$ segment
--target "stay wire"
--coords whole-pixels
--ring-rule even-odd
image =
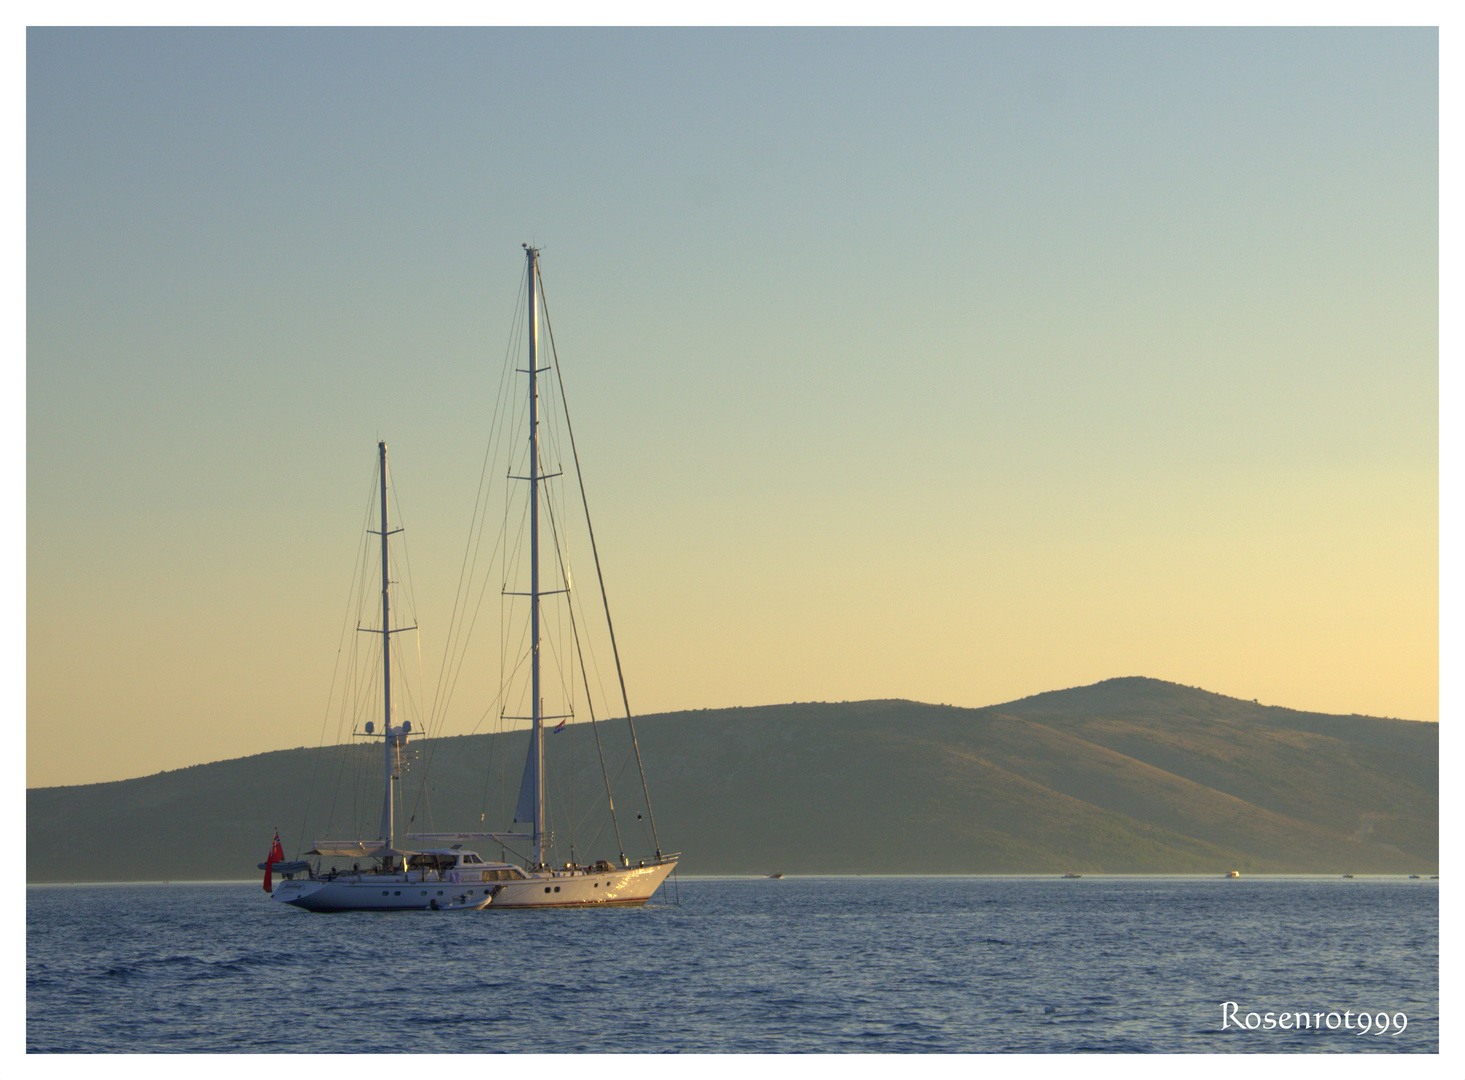
[[[504,436],[504,417],[518,331],[526,305],[527,290],[521,286],[507,342],[477,489],[447,633],[430,716],[432,730],[436,732],[445,718],[467,659],[468,643],[472,637],[491,575],[486,573],[470,617],[466,610],[483,547],[487,506],[492,487],[489,477],[489,467]],[[426,793],[438,744],[436,739],[430,741],[423,773],[423,789],[413,815]],[[489,554],[490,569],[505,537],[507,522],[505,518]],[[491,702],[469,733],[473,734],[494,708]],[[502,686],[495,702],[502,697]]]
[[[475,606],[473,618],[469,619],[464,609],[473,590],[471,585],[481,553],[485,529],[483,523],[492,486],[489,476],[489,467],[504,436],[505,412],[516,341],[526,305],[526,289],[521,286],[504,355],[497,392],[467,539],[444,647],[444,662],[440,668],[433,709],[434,718],[446,712],[466,659],[467,643],[472,636],[481,602]]]
[[[349,625],[352,601],[358,589],[358,582],[364,572],[363,562],[356,558],[353,562],[353,576],[346,602],[328,696],[307,792],[306,803],[296,847],[296,854],[301,854],[311,807],[311,796],[315,789],[315,783],[323,753],[326,727],[329,721],[338,678],[342,677],[341,667],[342,655]],[[335,801],[339,791],[340,777],[345,767],[345,756],[343,752],[330,807],[327,812],[327,833],[334,815]],[[365,507],[361,536],[370,522],[371,500],[369,495]],[[349,656],[347,662],[348,674],[352,665]],[[340,727],[338,722],[337,740],[339,745]],[[375,473],[374,469],[371,479],[374,487]],[[355,647],[354,634],[353,639],[353,657]]]
[[[586,694],[586,703],[606,791],[607,801],[617,841],[617,848],[623,864],[626,858],[613,799],[610,777],[607,769],[594,708],[594,699],[590,689],[573,603],[566,603],[566,607]],[[568,573],[562,557],[556,521],[552,513],[550,518],[557,556],[560,562],[561,577],[568,583]]]
[[[598,576],[611,644],[624,705],[643,790],[656,856],[660,859],[661,851],[644,770],[631,712],[608,603],[608,599],[594,534],[571,420],[549,314],[547,300],[543,300],[545,320],[550,339],[555,371],[560,390],[561,405],[565,413],[566,429],[569,438],[586,519],[587,531]],[[544,296],[542,278],[540,274],[540,296]]]

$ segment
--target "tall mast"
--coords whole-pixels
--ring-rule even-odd
[[[529,344],[530,512],[531,579],[530,589],[531,629],[532,733],[536,774],[533,837],[534,862],[536,866],[543,864],[544,818],[544,755],[540,660],[540,599],[538,519],[539,450],[537,377],[538,325],[537,259],[538,249],[525,245],[528,278],[527,309]]]
[[[394,846],[394,799],[393,782],[396,777],[396,758],[411,724],[406,724],[394,731],[391,720],[390,643],[391,638],[390,613],[389,535],[402,530],[388,530],[387,446],[384,441],[379,441],[381,573],[383,695],[384,793],[380,835],[388,849]]]
[[[394,830],[393,777],[391,718],[389,588],[389,542],[387,486],[387,446],[382,440],[379,445],[380,479],[381,541],[381,573],[383,684],[384,699],[383,722],[384,731],[385,789],[382,817],[381,834],[389,848],[393,846]]]

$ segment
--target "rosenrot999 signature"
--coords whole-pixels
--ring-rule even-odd
[[[1347,1030],[1357,1034],[1389,1035],[1396,1036],[1403,1033],[1408,1025],[1408,1016],[1403,1012],[1371,1011],[1366,1009],[1337,1011],[1305,1011],[1295,1010],[1240,1013],[1240,1006],[1236,1001],[1221,1002],[1223,1031],[1235,1028],[1250,1030]]]

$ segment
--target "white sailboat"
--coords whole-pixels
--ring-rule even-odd
[[[662,853],[651,818],[655,856],[632,863],[625,853],[616,823],[617,858],[584,863],[571,860],[550,865],[546,818],[545,721],[568,722],[569,714],[546,716],[541,686],[541,598],[570,592],[568,579],[543,589],[540,571],[540,485],[549,478],[541,472],[539,394],[539,333],[540,311],[538,249],[525,245],[527,278],[528,370],[528,476],[513,478],[528,482],[529,552],[529,589],[521,595],[529,601],[529,716],[506,718],[529,721],[529,745],[513,820],[532,826],[530,832],[409,833],[398,847],[394,783],[402,773],[401,754],[412,732],[410,721],[393,724],[390,674],[391,584],[387,567],[391,530],[388,523],[386,444],[380,442],[382,678],[384,697],[381,735],[368,722],[365,734],[384,740],[384,790],[379,837],[365,840],[317,840],[303,859],[265,863],[267,890],[272,871],[282,876],[271,892],[275,901],[314,911],[429,909],[440,910],[644,905],[676,867],[680,855]],[[477,851],[494,847],[505,850],[527,844],[524,865],[482,859]],[[327,860],[351,860],[350,870],[323,869]],[[615,812],[607,778],[607,801],[613,821]],[[631,725],[631,739],[639,768],[640,754]]]

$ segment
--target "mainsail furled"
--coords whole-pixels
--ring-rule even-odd
[[[514,821],[523,823],[536,822],[536,809],[538,805],[538,782],[540,773],[538,760],[539,742],[536,731],[531,730],[528,750],[514,817]]]

